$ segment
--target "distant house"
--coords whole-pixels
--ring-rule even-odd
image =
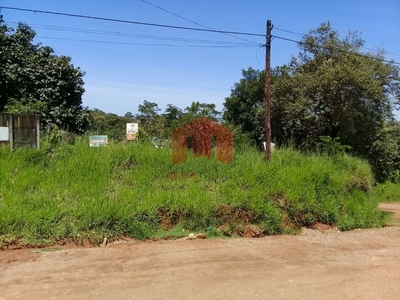
[[[218,123],[205,118],[199,118],[180,127],[174,130],[172,134],[172,163],[176,164],[187,161],[188,157],[188,145],[189,137],[192,137],[193,151],[194,157],[204,156],[210,158],[212,157],[212,137],[215,136],[217,145],[217,160],[223,163],[232,164],[232,142],[233,144],[232,132]]]

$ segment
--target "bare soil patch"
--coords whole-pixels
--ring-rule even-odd
[[[393,226],[384,228],[341,232],[318,224],[319,230],[307,229],[299,236],[272,236],[260,238],[174,240],[141,242],[126,240],[96,248],[80,248],[67,246],[50,248],[48,252],[36,251],[29,249],[0,251],[0,299],[186,299],[400,299],[400,227]]]

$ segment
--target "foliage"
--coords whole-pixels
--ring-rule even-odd
[[[283,76],[277,80],[272,91],[276,107],[282,112],[274,122],[277,139],[294,139],[298,145],[309,147],[321,136],[340,137],[344,144],[349,144],[357,155],[367,155],[372,144],[383,127],[385,122],[391,118],[392,106],[391,100],[399,91],[400,78],[398,73],[398,69],[394,64],[382,62],[384,53],[359,55],[359,50],[364,42],[357,33],[349,33],[344,39],[340,39],[338,32],[333,29],[329,23],[323,23],[318,29],[310,31],[305,37],[300,47],[302,51],[297,58],[293,58],[289,66],[289,76]]]
[[[374,187],[374,198],[375,196],[377,202],[381,203],[388,202],[400,202],[400,186],[399,182],[385,181],[387,182],[380,183],[375,186]]]
[[[139,113],[135,116],[130,112],[127,112],[124,117],[110,113],[106,113],[98,109],[90,110],[90,115],[93,121],[90,131],[94,134],[104,134],[109,136],[112,140],[117,141],[125,140],[126,128],[126,123],[136,122],[139,123],[139,139],[149,141],[156,137],[163,139],[170,139],[174,129],[191,121],[200,117],[206,117],[215,121],[220,113],[215,108],[215,104],[210,104],[194,102],[188,107],[183,110],[171,104],[169,104],[163,114],[159,114],[160,110],[157,103],[144,100],[143,104],[139,104],[138,109]]]
[[[398,168],[397,159],[400,155],[397,147],[398,141],[389,141],[386,125],[393,120],[392,112],[394,104],[400,100],[400,76],[399,68],[391,62],[384,62],[384,50],[376,54],[359,52],[364,43],[358,32],[350,32],[343,40],[328,22],[307,34],[299,45],[301,51],[297,57],[293,57],[289,64],[274,69],[271,75],[271,116],[272,140],[279,145],[293,144],[299,149],[312,149],[322,136],[328,136],[333,140],[339,137],[342,143],[351,147],[351,153],[367,159],[371,164],[378,180],[385,180],[392,177],[393,169]],[[242,131],[250,133],[257,144],[264,140],[264,110],[263,106],[264,96],[264,73],[250,68],[243,72],[243,78],[235,84],[230,96],[226,98],[225,105],[224,119],[242,127]]]
[[[161,110],[158,108],[158,104],[153,102],[149,102],[146,100],[145,99],[142,105],[141,103],[138,107],[138,111],[142,114],[137,116],[139,117],[137,118],[146,118],[147,120],[148,121],[158,115],[158,113],[157,112]]]
[[[211,104],[201,103],[197,101],[198,102],[192,102],[191,106],[185,108],[183,116],[185,122],[187,121],[191,121],[201,117],[210,119],[214,121],[216,121],[218,117],[221,114],[215,108],[215,104]]]
[[[390,181],[383,182],[375,185],[373,191],[373,195],[376,201],[380,203],[400,202],[400,183],[398,179],[399,177],[400,179],[400,172],[399,170],[397,176],[397,180],[396,182]],[[386,224],[389,226],[393,225],[398,226],[400,223],[396,219],[397,218],[393,217],[393,213],[390,213],[391,217],[390,216],[390,221]]]
[[[343,229],[381,227],[385,220],[377,208],[377,203],[371,192],[372,175],[369,166],[361,160],[344,155],[333,158],[307,155],[288,149],[279,149],[273,152],[273,159],[270,164],[265,164],[264,155],[253,149],[234,152],[234,165],[226,165],[204,158],[191,159],[185,163],[172,166],[170,149],[156,149],[150,142],[139,142],[124,144],[110,143],[107,147],[89,148],[87,137],[78,137],[75,145],[61,144],[36,151],[22,149],[12,153],[6,148],[0,148],[0,179],[0,248],[17,242],[21,245],[43,245],[69,241],[81,244],[84,240],[98,245],[105,235],[111,240],[121,235],[126,235],[139,239],[151,238],[176,227],[193,231],[209,233],[214,236],[218,233],[225,235],[256,236],[293,232],[302,226],[309,226],[317,222],[336,225]]]
[[[181,109],[177,107],[172,104],[168,104],[164,114],[163,116],[165,117],[168,122],[172,122],[178,120],[182,117],[183,113]]]
[[[328,136],[321,136],[319,142],[317,142],[317,147],[320,152],[328,155],[333,156],[341,154],[344,154],[346,150],[351,149],[351,147],[347,145],[342,145],[339,140],[341,139],[339,137],[333,138],[332,138]]]
[[[379,132],[371,147],[367,157],[371,164],[372,170],[374,171],[376,178],[379,182],[383,182],[387,180],[390,180],[395,183],[400,183],[400,122],[393,121],[385,124],[384,128]]]
[[[91,121],[88,111],[82,107],[82,95],[84,91],[82,78],[84,74],[79,68],[75,68],[71,63],[71,58],[64,56],[56,56],[52,48],[32,43],[36,33],[26,24],[19,23],[15,31],[4,23],[0,15],[0,111],[4,110],[15,113],[40,113],[42,129],[49,123],[71,132],[82,133],[89,127]]]
[[[176,128],[200,117],[208,118],[215,121],[220,114],[215,108],[215,104],[209,104],[197,102],[192,102],[191,106],[187,107],[183,110],[172,104],[168,104],[164,114],[157,114],[160,110],[157,103],[151,102],[144,100],[143,104],[140,104],[138,108],[139,114],[136,116],[140,123],[140,137],[146,140],[150,140],[154,137],[157,137],[167,139],[171,138],[172,132]]]
[[[134,115],[130,112],[127,112],[124,116],[124,117],[134,119]]]
[[[94,109],[89,111],[92,119],[91,133],[95,134],[104,135],[108,135],[110,139],[116,141],[120,141],[125,140],[126,130],[126,123],[130,123],[134,122],[130,116],[121,117],[115,114],[109,113],[108,114],[98,109]]]
[[[265,129],[264,104],[265,72],[261,71],[255,70],[250,67],[248,70],[242,70],[242,74],[243,78],[237,83],[235,83],[234,88],[232,88],[230,97],[225,98],[223,119],[232,124],[240,126],[243,133],[250,133],[252,138],[259,144],[263,141],[265,141]]]

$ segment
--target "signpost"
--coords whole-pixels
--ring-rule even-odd
[[[106,135],[98,135],[94,136],[90,136],[89,138],[89,141],[90,147],[103,147],[107,145],[108,143],[108,136]]]
[[[126,126],[126,140],[137,140],[138,138],[138,123],[127,123]]]

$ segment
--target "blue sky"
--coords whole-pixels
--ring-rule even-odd
[[[83,97],[83,105],[122,115],[129,111],[135,114],[138,106],[145,100],[158,103],[163,112],[168,104],[173,104],[183,109],[194,101],[216,104],[217,110],[222,110],[225,97],[229,96],[231,88],[241,77],[241,70],[250,67],[257,69],[265,69],[265,49],[258,46],[265,43],[264,37],[250,36],[233,36],[217,33],[210,33],[110,22],[4,9],[1,13],[6,23],[14,28],[19,20],[30,25],[37,33],[36,41],[52,47],[58,55],[70,56],[74,65],[87,73],[84,77],[86,91]],[[2,0],[0,6],[6,6],[143,22],[189,27],[204,28],[190,21],[218,30],[265,34],[267,20],[271,19],[274,26],[273,35],[298,40],[311,29],[317,28],[322,22],[330,21],[333,27],[344,37],[349,30],[361,32],[365,42],[365,52],[383,48],[388,52],[386,58],[400,62],[400,0],[331,0],[246,0],[204,0],[200,1],[186,0],[130,0],[108,1],[98,0],[62,1],[40,0]],[[271,67],[286,64],[299,50],[295,43],[273,39],[271,51]],[[168,13],[150,4],[156,5],[174,14]]]

